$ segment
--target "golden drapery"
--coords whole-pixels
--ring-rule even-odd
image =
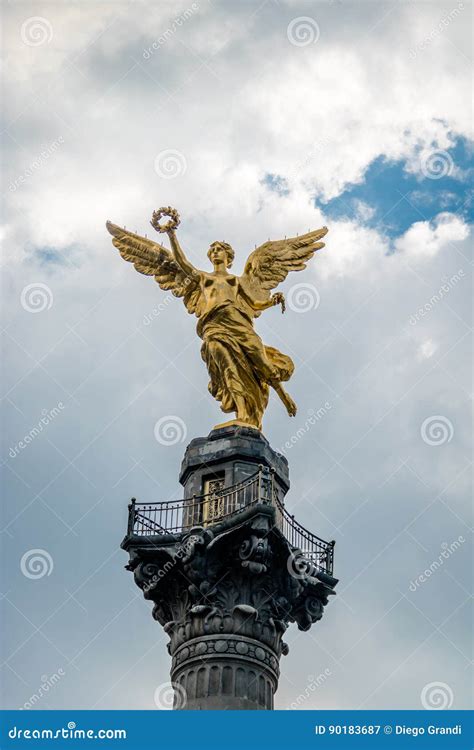
[[[265,310],[280,303],[284,312],[284,296],[280,293],[271,293],[292,271],[302,271],[315,252],[325,246],[320,240],[328,231],[326,227],[293,237],[265,242],[249,254],[242,275],[238,277],[226,273],[234,256],[231,246],[223,242],[214,242],[207,253],[214,267],[213,272],[207,273],[194,267],[186,257],[178,242],[175,231],[179,223],[179,213],[168,205],[153,212],[152,224],[158,232],[167,232],[171,243],[171,251],[159,243],[131,232],[111,222],[107,222],[107,229],[113,237],[112,242],[126,261],[132,263],[139,273],[153,277],[162,289],[182,299],[187,310],[198,318],[197,332],[203,342],[201,352],[210,376],[209,392],[219,401],[224,412],[235,412],[237,418],[230,423],[249,425],[261,429],[262,417],[268,402],[269,386],[273,388],[292,418],[296,413],[296,405],[281,384],[290,378],[294,369],[292,360],[273,347],[265,346],[253,328],[253,319]],[[166,224],[159,223],[163,215],[171,218]]]
[[[221,409],[225,412],[243,412],[237,409],[237,401],[244,404],[245,417],[243,421],[260,429],[262,425],[262,417],[268,402],[269,388],[268,381],[287,381],[293,373],[294,365],[291,358],[270,346],[265,346],[253,327],[252,320],[234,304],[228,303],[216,308],[199,320],[197,327],[198,334],[202,339],[201,355],[206,364],[210,378],[209,389],[212,396],[221,403]]]

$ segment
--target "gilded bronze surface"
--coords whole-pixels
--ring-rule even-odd
[[[295,369],[292,359],[273,347],[264,344],[254,329],[253,320],[268,308],[278,304],[285,312],[285,301],[282,293],[270,293],[290,272],[303,270],[315,251],[325,246],[320,240],[328,232],[326,227],[296,237],[275,241],[267,241],[252,252],[248,258],[242,276],[236,276],[228,273],[234,257],[233,248],[226,242],[213,242],[207,254],[215,270],[208,272],[193,267],[183,251],[175,234],[180,215],[169,206],[154,212],[151,224],[158,232],[167,232],[171,246],[171,252],[162,245],[109,222],[105,225],[113,238],[112,242],[126,261],[133,263],[136,270],[145,275],[152,276],[163,290],[169,290],[177,297],[181,297],[188,311],[198,317],[197,332],[203,342],[201,352],[210,376],[209,391],[220,404],[225,413],[235,413],[236,419],[225,424],[244,424],[261,430],[263,414],[268,403],[270,386],[276,391],[290,416],[296,416],[296,405],[281,384],[289,379]],[[159,220],[165,215],[171,218],[164,226]]]

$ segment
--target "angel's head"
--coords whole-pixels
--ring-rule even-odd
[[[213,265],[224,263],[227,268],[231,267],[235,255],[234,251],[230,244],[222,241],[216,241],[210,245],[207,255]]]

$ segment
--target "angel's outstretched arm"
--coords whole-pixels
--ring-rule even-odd
[[[266,301],[251,300],[247,297],[253,309],[258,312],[263,311],[273,306],[277,303],[270,299]]]
[[[277,292],[272,295],[268,301],[260,301],[254,300],[252,303],[253,308],[257,311],[262,311],[277,305],[281,305],[282,309],[282,313],[284,313],[286,308],[285,305],[285,298],[282,292]]]
[[[282,313],[285,309],[285,301],[283,293],[278,292],[274,294],[267,300],[257,300],[253,298],[247,293],[243,284],[240,284],[240,291],[245,300],[255,312],[260,312],[279,304],[282,306]]]
[[[199,271],[189,262],[180,245],[174,230],[170,229],[168,233],[174,259],[181,269],[188,277],[195,278],[199,278]]]

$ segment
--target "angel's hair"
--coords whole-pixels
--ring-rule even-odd
[[[235,255],[235,253],[231,245],[223,241],[217,241],[212,243],[209,249],[207,254],[208,258],[210,258],[211,249],[215,247],[219,247],[225,250],[227,257],[227,265],[228,269],[232,265]]]

